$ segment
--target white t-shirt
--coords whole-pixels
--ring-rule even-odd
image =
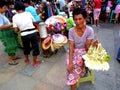
[[[35,21],[33,17],[30,12],[24,12],[22,13],[18,13],[14,15],[12,19],[13,19],[13,25],[14,29],[16,27],[18,27],[20,31],[25,31],[23,30],[32,29],[36,27],[33,25],[34,20]],[[34,33],[35,32],[37,31],[35,30],[33,30],[31,31],[22,32],[21,35],[22,36],[23,36]]]

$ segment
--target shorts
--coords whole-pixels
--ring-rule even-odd
[[[33,50],[33,51],[32,55],[35,56],[39,55],[39,45],[38,41],[37,32],[24,36],[21,37],[22,39],[24,50],[23,48],[24,54],[25,55],[29,55],[31,50]]]
[[[100,19],[99,18],[100,14],[101,10],[102,9],[94,9],[94,20]]]

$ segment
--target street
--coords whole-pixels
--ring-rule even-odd
[[[9,65],[8,64],[8,59],[7,55],[4,51],[4,47],[0,41],[0,90],[70,90],[70,87],[66,85],[66,64],[65,60],[68,46],[68,44],[64,45],[65,49],[61,48],[58,50],[57,54],[55,54],[48,58],[43,58],[42,55],[39,55],[37,59],[42,61],[42,63],[39,67],[35,68],[32,65],[32,57],[30,54],[30,58],[31,64],[27,65],[24,63],[24,59],[23,52],[21,51],[16,54],[22,57],[18,60],[19,64],[15,66]],[[99,39],[103,46],[111,57],[111,61],[109,62],[110,66],[110,69],[107,71],[95,71],[95,84],[93,85],[92,86],[91,82],[80,83],[80,85],[79,90],[120,90],[120,62],[119,64],[116,60],[117,51],[120,45],[120,24],[102,23],[101,22],[100,27],[94,28],[97,40],[98,39]]]

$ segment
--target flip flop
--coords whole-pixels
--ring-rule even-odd
[[[17,61],[13,61],[8,63],[10,65],[17,65],[19,63]]]
[[[41,63],[41,61],[39,61],[35,64],[33,64],[33,67],[38,67]]]

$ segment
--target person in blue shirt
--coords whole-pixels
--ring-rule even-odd
[[[37,13],[35,8],[32,6],[31,7],[31,3],[30,0],[25,0],[23,1],[25,6],[26,6],[25,10],[26,12],[30,12],[34,18],[36,22],[40,22],[40,17]]]

